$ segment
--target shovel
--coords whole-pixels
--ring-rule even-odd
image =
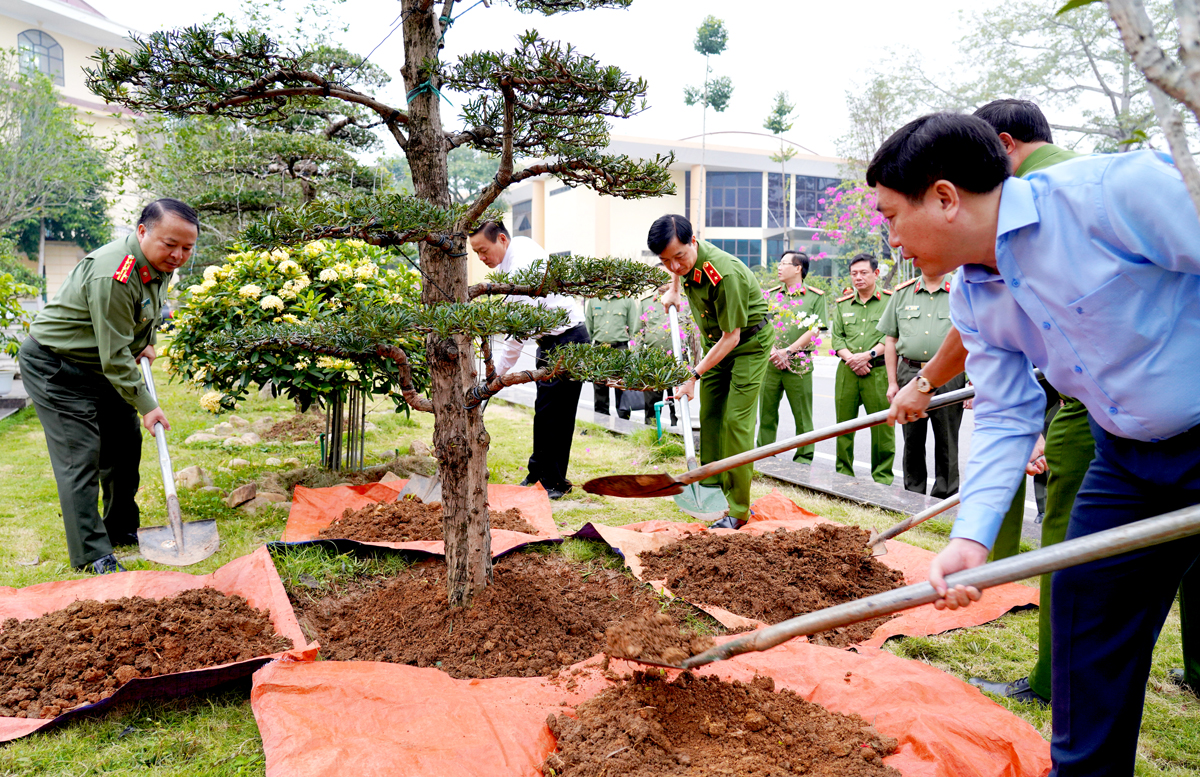
[[[913,527],[918,525],[946,511],[960,503],[960,495],[956,494],[922,511],[907,518],[881,533],[876,533],[873,529],[867,546],[873,556],[881,556],[887,553],[885,541],[893,538]]]
[[[409,475],[408,481],[397,497],[398,502],[408,495],[412,495],[424,503],[441,502],[442,497],[441,493],[442,483],[439,476],[429,477],[416,474]]]
[[[688,485],[680,492],[676,492],[675,502],[681,510],[700,520],[711,521],[719,518],[728,508],[728,503],[721,489],[692,483]],[[684,395],[677,398],[683,434],[687,464],[690,469],[695,469],[697,464],[694,445],[694,439],[689,408],[689,400]],[[669,311],[673,350],[676,360],[684,363],[677,309],[670,306]],[[585,483],[584,490],[590,490]]]
[[[642,474],[606,476],[588,481],[582,487],[587,492],[602,495],[629,498],[647,498],[682,494],[691,485],[719,473],[793,449],[871,427],[886,422],[889,412],[885,410],[782,440],[695,468],[677,477],[666,474]],[[959,403],[974,397],[975,388],[969,387],[936,396],[928,405],[928,411]],[[689,466],[694,462],[689,458]]]
[[[214,554],[220,545],[215,520],[211,519],[184,523],[175,486],[172,466],[167,447],[166,434],[161,423],[156,423],[154,430],[167,505],[169,526],[141,527],[137,532],[140,553],[149,560],[157,563],[175,566],[185,566],[197,563]],[[149,393],[157,402],[157,398],[149,360],[144,358],[139,360],[139,365]]]

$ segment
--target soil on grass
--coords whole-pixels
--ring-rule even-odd
[[[320,531],[318,537],[349,539],[366,542],[405,542],[443,539],[443,515],[441,502],[425,503],[414,497],[406,497],[395,502],[371,504],[356,511],[346,509],[342,516]],[[536,535],[538,531],[524,520],[518,508],[501,511],[488,509],[490,528],[520,532]]]
[[[276,634],[267,613],[253,609],[242,596],[227,596],[211,588],[198,588],[159,601],[135,596],[105,601],[83,600],[31,620],[6,619],[0,632],[0,716],[50,719],[73,707],[107,698],[119,687],[132,679],[216,666],[275,653],[292,647],[291,641]]]
[[[325,432],[326,419],[324,414],[319,412],[311,412],[302,414],[297,414],[277,422],[260,436],[265,440],[284,441],[290,442],[306,440],[314,440],[321,434]]]
[[[551,715],[546,722],[557,739],[557,750],[543,764],[543,774],[559,777],[601,777],[608,774],[629,777],[661,777],[665,775],[737,775],[741,777],[781,777],[802,774],[808,777],[899,777],[899,771],[882,764],[882,758],[896,751],[897,739],[883,735],[858,716],[834,713],[787,690],[775,692],[772,678],[759,676],[749,683],[726,682],[712,676],[698,677],[685,672],[672,682],[642,672],[580,704],[574,715]]]
[[[291,494],[296,485],[308,488],[323,488],[341,484],[362,485],[378,482],[390,472],[404,478],[413,473],[431,477],[437,473],[437,463],[435,459],[425,456],[404,455],[390,461],[355,471],[336,471],[314,466],[264,474],[258,481],[260,490]]]
[[[495,562],[493,583],[480,593],[471,608],[451,608],[447,602],[445,566],[441,561],[418,564],[396,576],[355,581],[346,590],[314,601],[292,598],[307,634],[321,643],[323,657],[332,660],[382,661],[439,668],[456,678],[486,678],[504,676],[554,676],[563,668],[604,651],[606,630],[620,620],[657,613],[662,602],[650,588],[619,571],[570,562],[557,555],[517,552]],[[667,611],[692,612],[686,603],[672,604]]]
[[[870,534],[858,527],[820,524],[813,527],[754,536],[747,533],[692,535],[659,550],[640,554],[645,579],[664,580],[669,591],[689,601],[717,606],[736,614],[772,624],[824,608],[903,586],[903,574],[884,565],[864,551]],[[868,639],[871,633],[892,615],[812,635],[810,642],[841,648]]]
[[[658,612],[644,617],[628,619],[608,628],[605,635],[607,652],[614,657],[640,660],[677,666],[686,658],[706,651],[715,644],[711,637],[680,628],[679,624],[668,613]]]

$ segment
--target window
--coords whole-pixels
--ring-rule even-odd
[[[762,241],[757,239],[715,239],[710,241],[716,247],[733,255],[751,267],[762,264]]]
[[[831,187],[835,187],[841,183],[840,179],[806,176],[796,176],[795,211],[796,227],[808,227],[810,221],[817,218],[825,211],[826,205],[823,201],[829,196],[827,190]]]
[[[532,237],[533,233],[532,226],[532,200],[528,200],[514,204],[512,209],[513,213],[513,236],[519,236]]]
[[[691,221],[690,204],[691,206],[691,171],[685,171],[685,218]]]
[[[706,225],[710,227],[749,227],[762,228],[762,172],[707,172],[707,181]]]
[[[770,266],[777,262],[786,248],[786,242],[782,239],[767,239],[767,265]]]
[[[562,186],[554,189],[549,192],[549,196],[554,196],[568,192],[572,189],[567,186]]]
[[[38,30],[27,30],[17,35],[17,45],[22,73],[29,75],[40,73],[51,78],[56,86],[65,86],[64,73],[63,50],[54,38]]]
[[[784,228],[788,227],[787,218],[788,203],[791,199],[792,175],[779,173],[768,173],[768,228]]]

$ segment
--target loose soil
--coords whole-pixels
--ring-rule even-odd
[[[659,550],[640,554],[646,580],[664,580],[671,592],[690,601],[718,606],[731,612],[771,624],[834,605],[903,586],[903,574],[880,563],[864,551],[870,533],[857,527],[820,524],[814,527],[755,536],[742,532],[726,535],[692,535]],[[887,616],[813,635],[810,642],[839,648],[866,640],[878,626],[895,616]]]
[[[396,576],[355,581],[344,591],[313,601],[293,594],[293,601],[307,634],[322,645],[322,656],[332,660],[382,661],[439,668],[456,678],[486,678],[504,676],[556,676],[561,669],[604,651],[606,629],[623,619],[652,614],[660,609],[661,601],[651,589],[620,571],[570,562],[556,554],[514,553],[496,562],[493,581],[468,609],[448,607],[444,562],[426,562],[412,567]],[[667,610],[692,612],[685,603],[673,603]]]
[[[303,414],[297,414],[277,422],[269,429],[260,436],[265,440],[288,441],[314,440],[321,434],[325,432],[325,414],[318,412],[311,412]]]
[[[775,692],[772,678],[758,676],[750,683],[726,682],[712,676],[698,677],[685,672],[672,683],[642,672],[580,704],[574,717],[565,714],[549,716],[547,723],[557,739],[558,750],[543,763],[543,774],[558,777],[661,777],[665,775],[738,775],[742,777],[778,777],[801,774],[811,777],[899,777],[900,772],[882,764],[882,758],[896,751],[897,739],[882,735],[859,716],[834,713],[787,690]]]
[[[682,629],[670,615],[660,612],[648,616],[626,620],[608,628],[605,635],[607,652],[614,657],[640,660],[677,666],[686,658],[704,652],[715,645],[711,636],[697,634],[689,630]]]
[[[437,462],[432,457],[404,455],[387,462],[355,471],[336,471],[314,466],[267,473],[258,480],[260,490],[289,494],[298,485],[308,488],[323,488],[342,484],[363,485],[380,481],[389,472],[405,478],[411,473],[432,477],[437,472]]]
[[[50,719],[73,707],[107,698],[119,687],[132,679],[216,666],[275,653],[292,647],[290,640],[275,634],[267,613],[253,609],[242,596],[227,596],[211,588],[198,588],[159,601],[135,596],[105,601],[81,600],[67,607],[30,620],[7,619],[3,624],[0,641],[0,716]]]
[[[395,502],[371,504],[356,511],[346,509],[342,516],[320,531],[318,537],[350,539],[365,542],[405,542],[443,539],[443,515],[441,502],[424,503],[415,497],[406,497]],[[520,509],[512,508],[504,511],[488,510],[491,528],[537,535],[537,530],[523,519]]]

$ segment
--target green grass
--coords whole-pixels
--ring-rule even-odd
[[[259,775],[266,766],[246,687],[184,700],[140,703],[0,747],[0,775],[160,774],[165,775]],[[31,409],[0,422],[0,585],[17,586],[84,576],[69,568],[54,482],[40,424]],[[1200,700],[1165,681],[1168,668],[1182,666],[1177,607],[1165,626],[1155,654],[1140,743],[1137,775],[1182,777],[1200,772]],[[1036,659],[1036,610],[1008,615],[991,624],[940,636],[891,640],[885,648],[904,657],[926,662],[962,678],[977,675],[1000,681],[1025,675]],[[267,457],[298,457],[306,466],[318,463],[315,446],[272,443],[231,451],[212,444],[183,446],[182,439],[221,420],[200,409],[198,390],[166,381],[161,362],[156,367],[160,397],[173,427],[169,436],[175,470],[197,463],[211,473],[217,487],[227,490],[275,469],[264,464]],[[576,484],[601,475],[637,471],[676,473],[687,469],[678,442],[657,443],[650,429],[626,439],[589,423],[577,425],[569,475]],[[285,522],[283,511],[265,511],[253,517],[226,507],[218,496],[181,492],[185,519],[215,518],[223,541],[217,555],[186,570],[201,575],[280,536]],[[392,555],[362,560],[310,548],[278,554],[275,561],[290,591],[315,595],[356,576],[399,571],[404,563]],[[554,506],[554,519],[564,535],[590,521],[618,525],[655,519],[690,521],[669,499],[620,500],[584,494],[579,488]],[[484,415],[492,441],[488,461],[491,483],[517,483],[523,478],[531,444],[531,411],[494,400]],[[380,402],[369,417],[378,428],[367,435],[367,465],[407,452],[414,441],[432,442],[432,417],[415,413],[410,419]],[[758,499],[776,488],[803,507],[832,520],[881,530],[895,523],[901,516],[812,494],[756,477],[751,495]],[[144,439],[139,497],[145,525],[163,525],[166,516],[154,445],[148,434]],[[622,560],[602,543],[570,540],[554,547],[541,547],[535,552],[560,553],[576,562],[619,569]],[[253,399],[245,401],[237,414],[251,421],[270,415],[279,421],[295,412],[289,401]],[[947,525],[931,522],[904,535],[907,542],[936,552],[946,543]],[[1049,714],[1035,707],[1000,702],[1049,737]],[[694,628],[706,629],[705,617],[678,603],[670,611]],[[235,456],[249,460],[252,466],[228,472],[219,469]],[[129,561],[130,569],[157,568],[145,561]]]

